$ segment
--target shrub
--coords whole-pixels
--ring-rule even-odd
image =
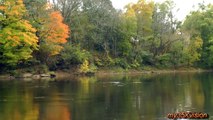
[[[172,66],[171,63],[171,56],[168,52],[167,54],[159,55],[161,56],[156,57],[157,62],[156,65],[158,67],[171,67]]]
[[[116,58],[115,61],[115,65],[118,66],[119,66],[125,69],[129,69],[130,67],[126,59],[122,58]]]
[[[85,60],[89,60],[91,55],[90,54],[88,51],[82,50],[81,50],[79,46],[72,46],[68,44],[69,45],[65,45],[64,49],[61,54],[60,57],[60,62],[61,64],[59,65],[63,65],[65,67],[75,64],[81,64],[85,62]]]

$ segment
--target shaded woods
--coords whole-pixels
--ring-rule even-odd
[[[170,1],[166,1],[162,3],[155,3],[151,1],[141,0],[134,4],[127,4],[124,11],[116,10],[112,5],[111,0],[53,0],[49,2],[46,0],[2,0],[0,4],[0,72],[17,69],[25,69],[31,72],[45,72],[49,70],[73,69],[82,73],[94,72],[99,68],[143,69],[150,67],[159,68],[169,68],[174,69],[182,67],[193,67],[212,68],[213,64],[213,6],[209,5],[199,4],[199,8],[195,11],[193,11],[186,17],[184,21],[179,21],[175,18],[174,9],[174,2]]]

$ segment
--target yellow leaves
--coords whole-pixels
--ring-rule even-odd
[[[80,70],[80,73],[87,73],[89,70],[89,64],[88,60],[84,60],[83,64],[81,64],[80,68],[79,72]]]
[[[24,6],[23,1],[24,0],[16,0],[16,4]]]
[[[22,39],[25,43],[26,44],[32,46],[32,45],[37,43],[37,39],[35,39],[31,38],[32,35],[28,33],[27,35],[27,33],[23,33],[22,35],[23,39]]]
[[[26,10],[22,0],[7,0],[9,1],[4,1],[0,8],[3,12],[6,17],[2,19],[3,21],[6,25],[1,28],[0,35],[1,36],[0,40],[2,41],[3,49],[1,52],[3,52],[6,62],[6,63],[10,64],[14,64],[18,62],[20,60],[27,59],[31,57],[32,57],[31,54],[33,51],[33,50],[37,49],[38,45],[37,46],[38,39],[35,34],[36,31],[27,20],[24,20],[23,16]]]
[[[144,0],[139,0],[138,3],[134,4],[130,4],[126,6],[127,10],[126,13],[130,14],[128,15],[133,15],[134,13],[137,14],[146,15],[146,14],[150,16],[152,15],[153,11],[154,7],[154,3],[152,2],[148,2]],[[151,15],[149,15],[150,13]]]
[[[196,50],[201,48],[203,43],[202,39],[198,36],[196,37],[190,41],[189,49],[192,54],[196,52]]]
[[[9,36],[6,38],[8,41],[12,41],[11,42],[7,42],[11,44],[7,44],[13,46],[14,47],[20,44],[20,38],[19,37],[14,35],[15,36]]]
[[[13,0],[9,1],[4,1],[0,6],[0,10],[1,10],[3,11],[5,16],[7,16],[8,19],[10,19],[10,21],[15,21],[21,19],[21,18],[26,11],[25,7],[23,3],[23,0]]]
[[[20,39],[18,35],[17,37],[16,35],[11,38],[13,39],[18,42],[16,43],[19,43]]]
[[[198,36],[196,37],[190,41],[190,44],[188,48],[187,47],[187,51],[189,54],[189,60],[188,64],[192,64],[197,61],[200,60],[201,55],[200,51],[202,47],[203,41],[202,43],[202,39]]]
[[[132,4],[130,4],[126,6],[127,10],[125,14],[127,17],[136,17],[135,12],[135,11],[132,6]]]
[[[39,34],[38,36],[41,44],[40,43],[39,50],[43,52],[44,52],[45,56],[50,56],[59,54],[59,52],[63,49],[62,44],[66,43],[69,36],[69,27],[63,23],[63,18],[59,11],[53,11],[48,9],[51,8],[51,4],[47,4],[46,7],[50,7],[49,8],[45,8],[47,14],[44,15],[46,17],[41,17],[44,14],[42,13],[39,14],[43,14],[37,18],[40,25],[40,21],[42,23],[38,28],[36,25],[37,29],[33,28],[29,21],[25,20],[24,15],[26,11],[26,9],[23,3],[23,0],[4,0],[0,6],[0,10],[1,10],[3,14],[0,14],[0,22],[4,21],[2,22],[6,25],[1,28],[0,34],[1,38],[0,39],[4,49],[5,50],[0,51],[1,52],[5,52],[3,53],[6,57],[3,59],[7,60],[7,59],[11,61],[5,61],[8,62],[15,63],[21,60],[30,58],[33,51],[38,49],[38,39],[36,35],[37,30]]]
[[[21,44],[21,42],[23,42],[27,44],[27,45],[34,46],[34,48],[36,48],[38,40],[38,39],[35,35],[36,30],[33,28],[32,27],[26,20],[21,20],[16,23],[14,23],[8,26],[1,31],[3,31],[2,36],[5,36],[5,38],[7,41],[11,41],[13,43],[10,45],[14,46],[18,46],[17,45]]]
[[[24,20],[20,20],[18,26],[17,24],[18,27],[23,29],[24,31],[31,32],[35,33],[36,31],[36,29],[32,27],[32,25],[28,22],[30,21]]]
[[[194,47],[197,48],[201,48],[201,47],[203,43],[202,39],[200,39],[202,38],[197,36],[194,41]]]
[[[125,15],[127,22],[131,23],[131,26],[127,26],[127,29],[131,28],[136,30],[133,30],[138,32],[136,33],[144,37],[145,36],[149,36],[152,32],[151,25],[152,27],[152,19],[154,8],[154,3],[152,1],[144,0],[139,0],[137,3],[133,4],[128,4],[126,7],[127,10],[126,11],[124,15]]]
[[[24,8],[23,0],[19,0],[15,1],[8,1],[4,2],[2,6],[4,7],[1,7],[5,9],[3,9],[5,14],[6,15],[9,17],[11,18],[9,19],[17,19],[21,18],[26,11],[25,6]]]
[[[134,7],[136,8],[134,8],[137,14],[141,14],[140,15],[144,17],[142,18],[151,18],[153,13],[154,7],[154,3],[152,2],[147,2],[143,0],[139,1]]]
[[[50,54],[50,56],[56,55],[60,53],[59,52],[64,48],[62,46],[58,45],[52,45],[54,46],[54,50],[53,48]]]

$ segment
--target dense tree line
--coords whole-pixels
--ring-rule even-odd
[[[125,69],[136,68],[142,68],[149,66],[160,68],[169,68],[188,67],[192,66],[210,68],[213,66],[213,15],[213,7],[211,4],[207,6],[200,4],[198,10],[192,12],[186,17],[185,21],[177,21],[173,12],[175,5],[173,1],[166,1],[162,3],[155,3],[151,1],[139,0],[136,4],[131,3],[126,6],[124,11],[116,10],[112,5],[111,0],[53,0],[50,2],[46,0],[2,0],[0,3],[0,66],[6,69],[13,67],[22,67],[46,65],[50,69],[54,70],[59,69],[66,69],[73,68],[77,66],[84,72],[98,68],[105,67],[120,67]]]

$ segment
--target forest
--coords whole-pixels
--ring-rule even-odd
[[[200,2],[198,9],[189,13],[184,21],[178,21],[174,11],[175,5],[173,1],[169,0],[159,4],[149,0],[140,0],[136,3],[131,3],[125,6],[124,10],[118,10],[114,8],[110,0],[20,0],[0,0],[0,73],[8,72],[12,70],[23,69],[30,71],[39,72],[74,69],[82,73],[92,72],[106,68],[110,69],[119,68],[127,70],[130,69],[140,69],[138,70],[148,69],[149,67],[161,69],[173,69],[193,67],[199,68],[210,69],[213,67],[213,4],[206,5]]]

